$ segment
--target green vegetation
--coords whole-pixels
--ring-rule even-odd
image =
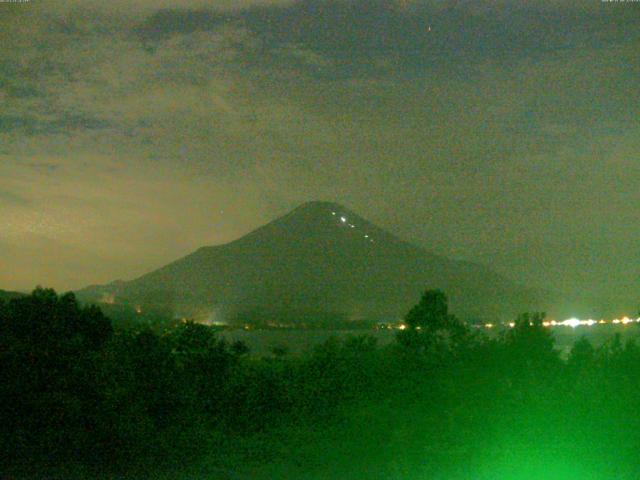
[[[116,327],[95,307],[81,307],[72,294],[59,296],[51,290],[37,289],[32,295],[0,303],[0,443],[2,471],[11,478],[77,478],[426,479],[635,479],[640,465],[640,419],[634,411],[640,399],[640,348],[633,343],[623,345],[618,339],[596,349],[585,340],[578,341],[566,362],[555,352],[550,332],[541,325],[543,314],[523,315],[503,337],[487,338],[473,333],[449,313],[445,294],[429,290],[406,318],[407,328],[393,345],[380,347],[368,336],[329,340],[305,355],[295,356],[280,348],[264,359],[249,355],[244,344],[227,344],[209,327],[188,322],[159,331]]]

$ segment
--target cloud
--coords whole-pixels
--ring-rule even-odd
[[[146,15],[160,9],[212,9],[220,11],[234,11],[255,6],[287,5],[293,0],[113,0],[106,2],[99,0],[50,0],[46,2],[38,3],[37,8],[49,12],[56,12],[69,15],[69,12],[88,11],[94,16],[98,14],[119,14],[123,16],[135,16]]]
[[[22,207],[30,205],[31,201],[27,198],[18,194],[8,191],[0,190],[0,206],[7,206]]]
[[[28,135],[39,134],[69,133],[79,129],[83,129],[87,130],[107,128],[109,125],[107,121],[99,118],[94,118],[81,114],[73,114],[66,112],[62,112],[58,115],[55,115],[50,118],[36,116],[28,114],[16,115],[8,114],[0,115],[0,133],[5,132],[17,132]]]
[[[263,55],[270,53],[269,59],[279,61],[276,52],[305,52],[304,58],[318,60],[325,66],[333,63],[332,76],[358,76],[396,72],[412,73],[430,71],[435,68],[456,66],[460,72],[468,72],[469,68],[489,59],[506,63],[528,56],[537,60],[547,53],[583,45],[604,45],[619,37],[621,25],[631,36],[639,21],[633,15],[635,5],[625,10],[604,10],[601,4],[587,9],[578,2],[543,1],[522,3],[487,1],[483,2],[433,1],[399,2],[386,0],[304,0],[281,5],[265,5],[229,13],[211,9],[177,9],[163,10],[147,17],[136,29],[146,39],[152,41],[176,35],[215,30],[226,24],[240,25],[252,32],[264,43]],[[287,62],[278,62],[279,68]]]
[[[638,151],[638,93],[634,82],[640,75],[634,23],[620,23],[593,13],[564,19],[552,2],[541,2],[530,22],[522,12],[504,13],[513,23],[487,13],[489,3],[461,2],[453,11],[446,2],[418,2],[401,7],[391,4],[305,1],[295,5],[260,2],[260,8],[201,18],[201,10],[153,12],[150,2],[130,3],[131,14],[118,2],[92,10],[77,3],[54,23],[46,5],[6,25],[0,57],[3,110],[0,119],[0,190],[5,193],[2,234],[13,253],[0,259],[5,264],[19,265],[11,258],[30,259],[20,274],[19,289],[33,286],[29,278],[44,278],[63,289],[138,275],[203,245],[228,241],[306,199],[325,198],[343,202],[401,235],[446,255],[528,266],[528,278],[565,284],[568,278],[546,280],[541,266],[558,265],[557,270],[579,271],[585,257],[573,252],[575,243],[588,244],[608,258],[610,252],[626,251],[640,261],[631,244],[609,232],[625,231],[625,238],[636,238],[633,163]],[[625,279],[634,260],[592,267],[600,277],[611,267]],[[74,275],[45,259],[51,250],[79,272]],[[139,36],[140,25],[154,25],[156,35]],[[8,289],[15,275],[9,268],[0,279]],[[209,7],[190,2],[179,5],[191,8]],[[49,251],[44,238],[58,246]]]

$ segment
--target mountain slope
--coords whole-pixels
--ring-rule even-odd
[[[402,240],[369,222],[343,206],[327,202],[310,202],[237,240],[224,245],[202,248],[183,258],[132,281],[88,288],[78,293],[85,300],[105,300],[139,305],[145,308],[169,308],[179,315],[207,315],[212,319],[230,319],[249,314],[268,318],[289,316],[310,321],[329,315],[347,320],[366,319],[398,319],[415,303],[425,288],[441,288],[449,295],[453,311],[465,318],[492,319],[507,319],[522,311],[543,307],[544,294],[518,286],[481,265],[446,259]]]

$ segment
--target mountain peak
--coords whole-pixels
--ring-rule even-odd
[[[312,201],[308,201],[301,204],[292,211],[303,210],[311,210],[315,211],[330,210],[347,210],[344,206],[339,204],[335,202],[318,200],[314,200]]]
[[[323,201],[308,201],[300,205],[292,210],[282,218],[293,216],[294,217],[300,216],[308,218],[312,216],[317,216],[325,218],[329,215],[335,216],[336,215],[354,215],[352,211],[346,207],[335,202]]]
[[[272,235],[275,230],[282,233],[277,237],[283,238],[283,235],[294,236],[299,239],[306,237],[325,236],[326,238],[333,237],[340,231],[367,239],[374,233],[380,235],[381,230],[348,208],[335,202],[321,201],[310,201],[302,204],[283,216],[278,218],[248,235],[247,238],[254,239],[256,234],[263,235]]]

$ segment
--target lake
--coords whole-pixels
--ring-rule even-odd
[[[258,355],[269,355],[273,348],[286,348],[291,354],[299,354],[310,350],[315,346],[334,336],[339,338],[351,335],[370,335],[377,339],[379,344],[383,345],[395,341],[396,330],[283,330],[230,330],[222,332],[221,336],[230,341],[242,340],[250,349],[252,353]],[[640,326],[634,323],[629,325],[615,324],[571,327],[565,326],[552,327],[551,331],[556,339],[556,347],[563,357],[567,356],[574,342],[582,336],[586,337],[594,346],[598,346],[612,339],[616,332],[620,334],[623,342],[640,337]],[[487,335],[492,336],[500,334],[505,329],[499,328],[492,329],[482,329]]]

